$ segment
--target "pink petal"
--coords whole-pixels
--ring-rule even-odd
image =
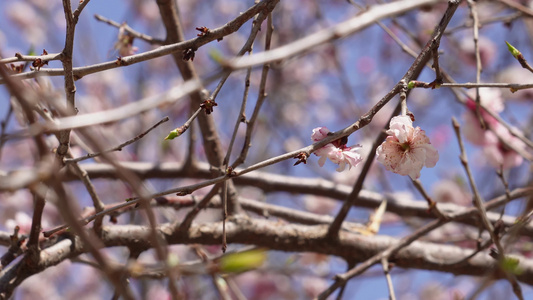
[[[313,128],[313,132],[311,136],[311,139],[315,142],[319,141],[325,138],[330,131],[329,130],[327,127],[318,127],[314,129]]]
[[[318,163],[321,168],[324,164],[326,160],[326,156],[321,156],[318,162]]]

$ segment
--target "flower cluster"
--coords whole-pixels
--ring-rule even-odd
[[[424,131],[419,127],[413,128],[412,121],[409,116],[398,116],[391,119],[389,128],[386,132],[388,135],[385,141],[380,145],[376,151],[378,161],[384,165],[388,170],[401,175],[408,175],[414,180],[420,177],[420,171],[424,165],[429,168],[434,167],[439,159],[439,155],[437,151],[431,144]]]
[[[339,172],[344,170],[347,164],[349,169],[358,165],[362,160],[361,155],[355,151],[361,148],[359,144],[351,147],[346,147],[347,138],[346,137],[336,140],[315,151],[314,154],[320,157],[318,162],[320,166],[323,166],[327,157],[334,163],[340,166],[335,170]],[[311,138],[314,142],[318,142],[328,136],[331,132],[325,127],[319,127],[314,129]]]
[[[474,101],[469,99],[466,105],[468,109],[463,116],[465,122],[464,131],[465,138],[470,142],[475,145],[483,147],[483,152],[489,164],[496,168],[503,166],[504,169],[509,169],[520,165],[523,161],[522,156],[508,146],[510,145],[517,149],[526,149],[525,144],[517,138],[511,135],[508,129],[490,115],[487,111],[480,109],[480,115],[486,125],[491,130],[483,130],[479,121],[476,111],[476,105]],[[480,89],[480,102],[485,108],[495,114],[501,113],[504,109],[503,101],[500,90],[496,89]]]

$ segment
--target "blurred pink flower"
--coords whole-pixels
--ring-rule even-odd
[[[328,288],[328,283],[326,279],[320,277],[310,276],[306,276],[304,277],[303,277],[301,282],[302,282],[303,289],[305,293],[306,298],[310,299],[318,297],[324,290]]]
[[[476,95],[474,90],[470,90],[468,94],[470,98],[466,103],[467,110],[463,116],[465,123],[464,130],[463,130],[465,138],[474,145],[486,145],[487,141],[486,142],[485,131],[481,126],[476,111],[476,104],[474,100]],[[482,88],[484,89],[479,89],[480,103],[488,110],[496,114],[501,113],[504,109],[504,101],[500,89],[492,88]],[[491,116],[488,112],[481,108],[480,109],[480,114],[484,121],[491,127],[499,122]]]
[[[47,21],[43,17],[45,14],[39,12],[30,4],[23,1],[9,1],[9,5],[6,5],[3,17],[11,21],[15,27],[12,27],[18,29],[21,34],[18,37],[24,39],[32,45],[40,45],[46,42],[46,28],[50,27]]]
[[[503,111],[505,107],[503,98],[501,90],[497,88],[479,88],[479,95],[481,104],[489,110],[495,113],[499,113]],[[467,93],[470,99],[467,102],[467,107],[475,111],[475,104],[474,99],[475,101],[476,94],[475,90],[469,90]]]
[[[320,166],[323,166],[327,157],[334,163],[340,166],[335,170],[339,172],[344,170],[347,164],[349,168],[357,166],[362,160],[361,155],[355,151],[361,148],[359,144],[351,147],[346,147],[347,138],[345,137],[328,144],[314,152],[315,155],[320,156],[320,158],[318,162]],[[328,136],[330,132],[326,127],[316,127],[313,131],[311,138],[314,142],[318,142]]]
[[[389,135],[384,142],[380,145],[376,151],[378,161],[384,165],[388,170],[401,175],[409,175],[413,180],[420,177],[420,172],[423,166],[431,168],[435,166],[439,158],[438,152],[431,144],[429,139],[419,127],[413,128],[411,118],[407,116],[398,116],[392,118],[390,124],[390,129],[385,132]]]
[[[474,145],[484,146],[488,144],[486,132],[481,126],[476,111],[476,104],[473,99],[475,99],[475,91],[471,90],[468,94],[470,98],[466,103],[467,111],[462,115],[466,125],[463,128],[463,132],[466,139]],[[479,89],[480,97],[480,103],[488,110],[496,114],[501,113],[504,109],[503,99],[499,89],[491,88],[487,89]],[[480,109],[480,115],[487,125],[492,126],[499,124],[497,120],[492,117],[488,112],[481,108]]]
[[[431,136],[431,140],[434,147],[439,148],[444,147],[449,143],[453,133],[452,132],[449,125],[447,124],[443,124],[435,127],[435,128],[432,135]]]
[[[495,82],[501,82],[523,84],[530,83],[531,72],[526,69],[522,68],[519,64],[510,64],[512,65],[500,71],[496,76]],[[509,89],[502,89],[503,97],[507,100],[514,100],[531,101],[533,98],[533,90],[529,89],[520,90],[513,92]]]
[[[464,124],[463,129],[463,133],[466,140],[475,145],[482,146],[486,144],[486,139],[485,135],[486,131],[482,128],[477,116],[476,115],[475,111],[467,111],[463,116]]]
[[[509,169],[521,165],[523,161],[523,157],[518,153],[507,146],[509,145],[522,150],[526,150],[526,145],[520,140],[512,135],[504,126],[497,122],[495,125],[491,125],[492,131],[488,130],[485,133],[487,144],[483,147],[483,151],[488,161],[493,167],[498,168],[503,167],[503,169]]]
[[[459,185],[457,181],[448,179],[443,179],[435,184],[432,188],[433,199],[439,203],[452,203],[457,204],[463,206],[467,206],[471,205],[472,201],[472,195],[465,191],[464,187],[461,185]]]
[[[497,54],[497,48],[495,44],[489,39],[481,35],[478,40],[478,44],[480,55],[481,62],[484,67],[494,62]],[[473,66],[476,66],[476,62],[475,47],[473,39],[470,35],[467,37],[463,38],[460,44],[461,55],[463,56],[463,61]]]
[[[30,233],[31,229],[32,219],[29,215],[24,212],[18,212],[15,214],[14,219],[7,219],[5,225],[8,230],[8,232],[12,234],[16,226],[19,226],[19,234],[26,234]]]
[[[303,200],[304,202],[303,204],[307,211],[317,214],[321,214],[328,215],[338,206],[338,202],[326,197],[319,196],[313,195],[306,195]]]
[[[475,105],[474,101],[469,99],[466,105],[468,109],[463,116],[465,122],[463,131],[466,139],[474,145],[483,146],[483,152],[489,164],[496,168],[503,166],[504,169],[509,169],[520,165],[523,161],[522,156],[508,146],[509,145],[519,149],[526,149],[525,144],[517,138],[511,135],[508,129],[503,126],[494,118],[488,114],[485,110],[481,109],[480,114],[483,119],[490,130],[484,130],[481,126],[475,111]],[[480,89],[480,101],[482,105],[492,112],[498,114],[504,110],[504,105],[501,93],[498,89]]]

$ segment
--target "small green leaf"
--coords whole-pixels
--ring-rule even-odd
[[[508,47],[508,49],[514,57],[518,59],[518,56],[522,55],[521,52],[509,43],[506,40],[506,43]]]
[[[513,257],[507,256],[506,256],[501,263],[501,266],[504,270],[517,275],[521,274],[523,271],[519,266],[519,259]]]
[[[29,54],[27,55],[33,56],[38,55],[35,51],[35,49],[33,45],[31,45],[30,48],[27,53]]]
[[[285,265],[288,266],[294,264],[296,262],[297,262],[298,257],[296,255],[293,255],[289,256],[285,262]]]
[[[172,268],[173,267],[177,266],[179,262],[179,259],[177,255],[173,253],[170,253],[167,257],[167,262],[168,266]]]
[[[410,81],[407,86],[409,88],[407,89],[411,89],[415,88],[415,82],[414,81]]]
[[[235,273],[242,272],[259,267],[263,264],[266,259],[266,254],[265,250],[261,249],[256,249],[237,253],[231,253],[224,256],[220,258],[219,265],[219,270],[222,272],[231,273]]]
[[[180,128],[177,128],[175,129],[169,133],[167,137],[166,136],[165,140],[171,140],[175,138],[180,136],[183,132]]]
[[[218,51],[214,49],[209,52],[209,54],[210,58],[214,61],[219,64],[223,64],[224,60],[223,55]]]

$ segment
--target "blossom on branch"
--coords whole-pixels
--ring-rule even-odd
[[[391,119],[389,130],[386,132],[388,135],[385,141],[380,145],[376,151],[378,161],[384,165],[388,170],[401,175],[408,175],[414,180],[420,177],[420,172],[423,166],[430,168],[435,166],[439,158],[438,152],[431,144],[429,139],[425,134],[425,132],[418,127],[414,128],[412,125],[412,120],[407,116],[396,116]]]
[[[347,164],[349,169],[358,165],[362,160],[361,155],[355,152],[363,146],[359,145],[355,145],[351,147],[346,147],[347,137],[342,138],[334,141],[315,151],[314,154],[320,157],[318,162],[321,167],[323,166],[327,157],[334,163],[340,166],[335,170],[339,172],[344,170]],[[318,127],[313,130],[311,138],[314,142],[318,142],[332,133],[325,127]]]

